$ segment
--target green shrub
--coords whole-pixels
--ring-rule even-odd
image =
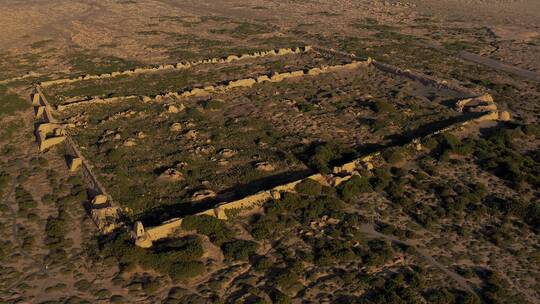
[[[21,98],[17,95],[8,93],[7,87],[3,85],[0,85],[0,116],[13,114],[14,113],[26,109],[31,105],[27,101]]]
[[[55,248],[64,247],[65,237],[68,233],[68,222],[70,218],[69,214],[65,210],[61,209],[56,217],[49,217],[46,224],[45,231],[47,238],[47,243],[51,248]]]
[[[374,176],[370,181],[374,189],[374,190],[378,192],[383,190],[389,185],[392,180],[392,176],[390,172],[387,168],[376,168],[374,171]]]
[[[540,151],[532,151],[526,154],[522,153],[514,143],[514,139],[519,137],[521,133],[518,127],[513,129],[497,129],[484,139],[479,139],[474,142],[474,155],[482,168],[490,171],[501,178],[507,180],[510,185],[517,190],[522,189],[525,184],[528,183],[533,186],[540,186]]]
[[[534,229],[537,231],[540,231],[540,203],[536,202],[531,202],[528,208],[528,210],[525,217],[525,221]]]
[[[274,290],[271,294],[271,298],[273,303],[276,304],[288,304],[292,303],[292,301],[289,296],[278,290]]]
[[[437,147],[439,144],[439,143],[436,138],[432,137],[428,137],[423,139],[422,140],[422,147],[428,150],[431,150],[437,148]]]
[[[264,240],[266,239],[270,239],[273,234],[274,230],[275,232],[275,227],[274,222],[267,218],[268,217],[264,217],[259,220],[253,224],[250,232],[254,239],[258,241]]]
[[[185,261],[190,260],[195,260],[201,257],[204,252],[200,239],[196,238],[175,238],[171,239],[167,239],[154,245],[153,251],[158,253],[163,258],[176,261],[183,260]]]
[[[126,301],[124,297],[120,295],[114,295],[112,296],[111,296],[109,300],[111,304],[112,303],[119,303],[117,304],[125,303]]]
[[[211,216],[205,215],[199,216],[187,216],[183,218],[182,224],[182,228],[186,230],[194,230],[198,233],[206,235],[210,238],[211,242],[219,246],[224,243],[231,240],[233,234],[231,230],[227,227],[224,221]]]
[[[18,215],[22,217],[27,217],[29,213],[33,212],[37,207],[37,202],[35,201],[30,193],[20,186],[18,186],[15,190],[15,197],[16,201],[18,204]]]
[[[301,103],[297,103],[296,106],[301,112],[309,112],[314,110],[315,108],[315,107],[312,103],[306,102],[299,102]]]
[[[178,262],[171,265],[168,271],[168,273],[171,279],[176,282],[192,278],[201,275],[205,270],[204,264],[200,262],[196,261],[187,261],[185,262]]]
[[[321,194],[322,189],[322,185],[318,182],[314,180],[307,178],[300,183],[295,186],[295,190],[300,194],[312,196],[316,196]]]
[[[183,280],[196,276],[204,272],[204,265],[198,261],[202,256],[204,252],[201,241],[198,237],[175,238],[170,238],[161,240],[155,243],[151,249],[144,249],[134,246],[132,239],[127,232],[117,234],[113,239],[107,241],[101,245],[101,253],[105,258],[110,257],[115,257],[123,271],[128,271],[139,265],[146,269],[152,269],[164,274],[168,274],[171,279],[176,281]]]
[[[350,201],[355,198],[358,194],[363,193],[372,192],[373,189],[368,179],[365,177],[357,175],[354,175],[352,178],[342,184],[340,192],[342,199],[346,201]]]
[[[239,38],[243,38],[258,34],[269,33],[273,31],[274,31],[274,27],[269,25],[257,23],[242,22],[237,26],[231,32],[233,36]]]
[[[286,290],[295,285],[299,283],[298,281],[299,279],[298,275],[288,269],[285,269],[279,274],[275,277],[274,281],[277,286],[282,290]]]
[[[395,106],[387,101],[383,100],[379,100],[374,103],[372,108],[373,110],[374,111],[381,114],[383,113],[394,112],[395,110]]]
[[[223,244],[222,247],[223,252],[226,258],[234,260],[245,260],[249,258],[258,249],[258,245],[256,242],[245,240],[234,240],[234,241]]]
[[[256,261],[254,265],[254,269],[260,272],[264,272],[270,268],[273,265],[272,260],[266,257],[262,257],[257,260]]]
[[[510,292],[512,291],[511,287],[508,282],[504,279],[497,273],[489,270],[485,278],[485,285],[482,290],[483,295],[487,303],[523,303],[527,302],[521,294],[517,294]]]
[[[324,215],[328,215],[333,212],[341,210],[345,206],[344,202],[336,198],[330,197],[320,197],[308,202],[307,206],[301,209],[297,210],[297,214],[303,223],[307,223]]]
[[[533,124],[530,124],[526,125],[522,128],[524,133],[529,136],[533,136],[536,138],[540,138],[540,125]]]
[[[334,143],[325,143],[316,146],[312,151],[308,161],[308,165],[312,168],[317,170],[322,173],[330,173],[333,163],[343,158],[347,154],[351,153],[350,149],[348,149],[338,144]]]
[[[211,99],[204,101],[202,104],[204,109],[211,110],[216,110],[221,109],[224,107],[224,103],[221,101],[213,99]]]
[[[440,304],[455,303],[455,296],[452,292],[445,288],[442,288],[438,289],[434,289],[429,292],[426,298],[429,303]]]
[[[312,246],[314,254],[315,254],[314,259],[315,264],[319,266],[328,266],[340,262],[345,262],[350,261],[356,259],[360,259],[356,254],[353,248],[351,242],[344,242],[340,240],[335,239],[331,240],[321,241],[316,241]]]
[[[48,205],[52,205],[56,202],[58,198],[55,195],[51,194],[46,194],[42,197],[41,201],[45,204]]]
[[[387,149],[383,152],[383,156],[386,161],[391,164],[395,164],[400,162],[404,160],[406,151],[405,148],[401,147],[394,147]]]
[[[7,172],[3,171],[0,171],[0,197],[2,197],[4,190],[4,188],[8,185],[10,180],[10,176]]]
[[[76,289],[82,292],[89,291],[92,286],[92,284],[88,281],[84,279],[77,281],[74,285]]]

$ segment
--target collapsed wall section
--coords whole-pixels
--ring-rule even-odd
[[[481,97],[474,91],[452,83],[408,70],[404,70],[375,61],[370,58],[366,61],[355,61],[342,65],[317,67],[312,69],[295,71],[229,81],[222,85],[210,86],[179,92],[173,92],[152,96],[127,96],[104,99],[98,98],[83,102],[62,106],[57,109],[61,110],[70,106],[88,102],[105,103],[115,102],[125,98],[139,98],[146,102],[171,97],[176,98],[207,95],[218,92],[224,92],[231,89],[251,87],[264,82],[280,82],[287,79],[308,76],[316,76],[321,74],[356,68],[363,66],[372,65],[381,71],[409,78],[420,82],[424,84],[452,90],[475,97],[458,101],[456,105],[462,110],[469,107],[478,100],[489,103],[489,107],[479,108],[480,115],[460,123],[436,131],[426,136],[432,136],[477,122],[509,119],[508,112],[499,112],[493,102],[487,97]],[[96,194],[92,203],[92,217],[103,232],[111,232],[116,226],[106,220],[111,217],[120,219],[121,211],[118,207],[112,207],[112,199],[107,193],[96,177],[71,138],[64,132],[57,135],[63,136],[70,155],[80,163],[85,179]],[[300,179],[268,190],[262,191],[235,201],[218,204],[213,208],[196,214],[212,216],[221,219],[227,219],[233,214],[260,206],[271,199],[279,199],[283,192],[294,192],[295,186],[306,179]],[[317,174],[307,177],[326,185],[337,186],[349,179],[363,169],[371,170],[380,157],[380,152],[376,152],[335,168],[332,174],[325,175]],[[141,222],[136,223],[132,232],[137,246],[147,248],[152,246],[152,242],[173,235],[181,228],[182,218],[175,218],[167,221],[160,225],[145,229]],[[187,68],[194,65],[208,63],[222,63],[265,56],[277,56],[287,54],[311,51],[311,46],[303,49],[285,49],[238,56],[232,55],[219,60],[213,59],[186,64],[168,65],[139,70],[138,73],[143,73],[163,70]],[[37,96],[33,96],[36,109],[36,114],[49,124],[41,127],[41,132],[46,135],[39,138],[43,140],[49,139],[47,136],[56,130],[63,130],[62,126],[55,125],[55,121],[52,115],[52,110],[46,101],[40,86],[36,86]],[[129,75],[136,74],[135,70],[90,76],[67,80],[73,82],[88,79],[110,78],[125,74]],[[355,59],[354,55],[318,47],[312,49],[327,56],[343,56]],[[405,147],[413,146],[417,150],[421,150],[420,140],[416,139],[408,143]]]

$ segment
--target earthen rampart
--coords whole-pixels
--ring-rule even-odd
[[[220,64],[243,60],[272,56],[282,56],[292,54],[299,54],[306,53],[312,50],[312,46],[303,46],[305,47],[289,48],[283,48],[275,50],[261,51],[248,54],[234,55],[230,55],[226,57],[207,59],[189,62],[182,62],[171,64],[164,64],[156,66],[143,68],[139,68],[94,75],[85,75],[74,78],[69,78],[46,81],[39,84],[43,87],[46,87],[54,85],[67,84],[87,80],[92,80],[107,79],[122,76],[131,76],[155,72],[181,70],[204,64]]]
[[[116,102],[127,99],[138,98],[144,102],[154,101],[159,102],[166,98],[185,98],[210,95],[210,94],[221,93],[238,88],[248,88],[266,82],[276,83],[295,78],[299,78],[307,76],[316,76],[327,73],[332,73],[355,69],[360,67],[369,65],[371,61],[354,61],[350,63],[340,65],[316,67],[308,70],[300,70],[288,72],[274,72],[271,76],[263,75],[252,78],[247,78],[235,80],[231,80],[222,85],[217,84],[203,87],[190,89],[184,91],[170,92],[149,96],[138,96],[132,95],[107,98],[95,98],[58,106],[57,110],[61,111],[75,106],[93,104],[107,104]],[[223,83],[223,81],[217,83]]]
[[[41,152],[61,143],[65,143],[68,160],[70,164],[78,163],[77,168],[81,167],[82,175],[89,190],[88,193],[95,198],[99,196],[105,197],[105,203],[98,206],[92,205],[90,211],[92,218],[100,230],[104,233],[110,232],[118,226],[118,222],[121,217],[121,209],[113,203],[112,197],[108,195],[105,189],[91,169],[89,164],[84,157],[70,136],[66,131],[63,125],[59,123],[54,117],[52,108],[49,104],[39,84],[35,88],[35,92],[31,95],[32,103],[35,109],[36,119],[39,123],[36,126],[36,138]],[[70,169],[74,167],[70,165]]]
[[[181,63],[174,65],[164,65],[146,69],[138,69],[101,75],[92,75],[68,81],[78,81],[88,79],[109,78],[119,76],[156,71],[188,68],[194,65],[208,63],[223,63],[266,56],[276,56],[304,52],[312,50],[328,56],[342,56],[354,60],[350,63],[341,65],[316,67],[312,69],[262,75],[257,77],[234,80],[221,84],[177,92],[170,92],[153,96],[122,96],[110,98],[95,98],[90,100],[59,106],[58,111],[79,104],[96,103],[112,103],[128,98],[138,98],[145,102],[155,101],[159,102],[166,98],[179,98],[205,95],[223,92],[233,89],[250,87],[265,82],[280,82],[287,79],[331,73],[371,65],[384,72],[409,78],[427,85],[452,90],[472,97],[458,101],[455,108],[462,112],[464,108],[474,108],[479,113],[462,122],[434,131],[426,137],[430,137],[448,131],[454,130],[478,122],[510,119],[508,111],[499,112],[491,97],[486,95],[479,96],[477,92],[452,83],[419,73],[401,69],[369,59],[365,61],[356,61],[354,55],[319,47],[306,47],[302,49],[282,49],[237,56],[232,55],[225,58],[204,60],[193,63]],[[116,219],[121,218],[121,209],[113,205],[113,201],[101,184],[74,142],[61,125],[53,117],[53,111],[38,84],[33,100],[37,119],[42,122],[36,129],[38,141],[45,142],[50,139],[63,137],[70,157],[78,161],[73,162],[82,168],[82,173],[94,196],[91,213],[94,220],[102,232],[109,232],[117,226],[117,221],[108,221],[112,217]],[[197,215],[206,215],[227,220],[231,215],[260,206],[270,200],[280,198],[283,192],[295,192],[295,186],[306,179],[301,179],[233,201],[218,204],[213,208],[201,212]],[[332,173],[327,175],[317,174],[307,177],[325,185],[337,186],[365,169],[370,170],[381,163],[381,150],[334,168]],[[182,218],[176,218],[167,221],[160,225],[145,229],[140,221],[135,224],[133,234],[137,246],[147,248],[152,246],[152,242],[172,235],[181,229]],[[421,144],[417,138],[403,146],[413,151],[421,151]],[[480,102],[488,103],[488,107]]]

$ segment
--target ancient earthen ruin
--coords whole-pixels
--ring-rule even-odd
[[[120,225],[122,210],[117,206],[93,173],[90,164],[84,158],[70,136],[64,125],[54,119],[55,110],[48,103],[42,90],[43,86],[75,82],[88,79],[102,79],[169,69],[182,69],[201,64],[229,63],[238,60],[268,56],[277,56],[289,54],[297,54],[310,51],[319,53],[324,56],[339,56],[349,58],[352,62],[340,65],[318,67],[290,72],[276,72],[271,75],[261,75],[257,77],[232,80],[220,85],[200,87],[180,92],[170,92],[153,96],[123,96],[104,99],[98,98],[58,106],[58,111],[81,104],[95,103],[106,104],[128,99],[137,99],[145,103],[160,100],[164,98],[184,98],[207,95],[239,88],[248,88],[264,82],[275,83],[299,77],[316,77],[321,74],[338,72],[344,70],[353,70],[361,66],[372,66],[384,72],[406,77],[433,87],[450,89],[471,97],[456,102],[455,109],[460,112],[479,114],[466,117],[462,122],[432,132],[428,137],[447,131],[461,128],[478,122],[496,120],[510,120],[510,114],[505,111],[500,111],[490,95],[468,89],[452,83],[408,70],[404,70],[370,59],[363,61],[357,61],[354,56],[325,48],[308,46],[303,48],[274,50],[236,56],[232,55],[224,58],[203,60],[190,63],[183,63],[115,72],[109,74],[82,76],[77,78],[49,81],[36,86],[32,99],[36,115],[36,139],[42,152],[57,144],[65,143],[69,154],[69,170],[81,170],[90,189],[93,194],[91,215],[96,224],[103,233],[109,233]],[[285,192],[293,192],[296,185],[306,179],[299,179],[248,196],[237,200],[219,203],[212,208],[198,213],[215,217],[221,219],[225,219],[244,210],[255,208],[272,199],[277,199]],[[315,174],[306,178],[326,185],[337,186],[363,170],[371,170],[381,162],[381,151],[360,157],[353,161],[334,168],[331,174]],[[160,225],[145,228],[141,222],[136,222],[132,228],[132,234],[136,245],[145,248],[151,247],[153,242],[172,235],[181,228],[182,218],[174,218],[164,222]],[[172,168],[164,171],[159,178],[165,182],[173,182],[184,179],[182,174]],[[417,152],[422,149],[418,139],[413,139],[403,147]],[[194,195],[193,200],[204,200],[216,193],[202,192]],[[182,124],[175,123],[170,126],[170,132],[182,131]],[[271,164],[259,162],[257,169],[270,170]],[[168,112],[174,113],[180,111],[177,105],[169,105]],[[233,155],[234,150],[223,150],[220,152],[226,159],[228,154]],[[136,145],[135,139],[126,139],[123,145]]]

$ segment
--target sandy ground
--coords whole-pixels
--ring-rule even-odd
[[[159,41],[144,39],[137,33],[157,24],[161,16],[192,18],[199,16],[225,16],[235,20],[255,20],[279,26],[283,34],[301,24],[321,23],[325,25],[317,29],[324,36],[348,31],[351,22],[364,18],[376,19],[383,24],[406,24],[416,17],[434,17],[443,23],[459,21],[473,28],[487,28],[495,35],[497,44],[489,55],[529,69],[540,69],[536,54],[538,47],[529,47],[540,39],[540,2],[533,0],[445,0],[437,1],[419,0],[397,1],[248,1],[233,0],[221,1],[184,1],[162,0],[122,1],[107,0],[103,1],[88,0],[68,1],[20,1],[9,0],[2,1],[0,13],[0,38],[1,52],[26,53],[32,43],[50,39],[54,40],[55,53],[59,55],[77,49],[97,50],[103,53],[128,58],[134,58],[147,63],[166,59],[147,47]],[[197,32],[198,28],[182,23],[172,26],[176,32]],[[52,68],[58,64],[52,61],[46,63]],[[205,36],[205,32],[201,30],[200,35]],[[114,46],[105,48],[104,45]]]

